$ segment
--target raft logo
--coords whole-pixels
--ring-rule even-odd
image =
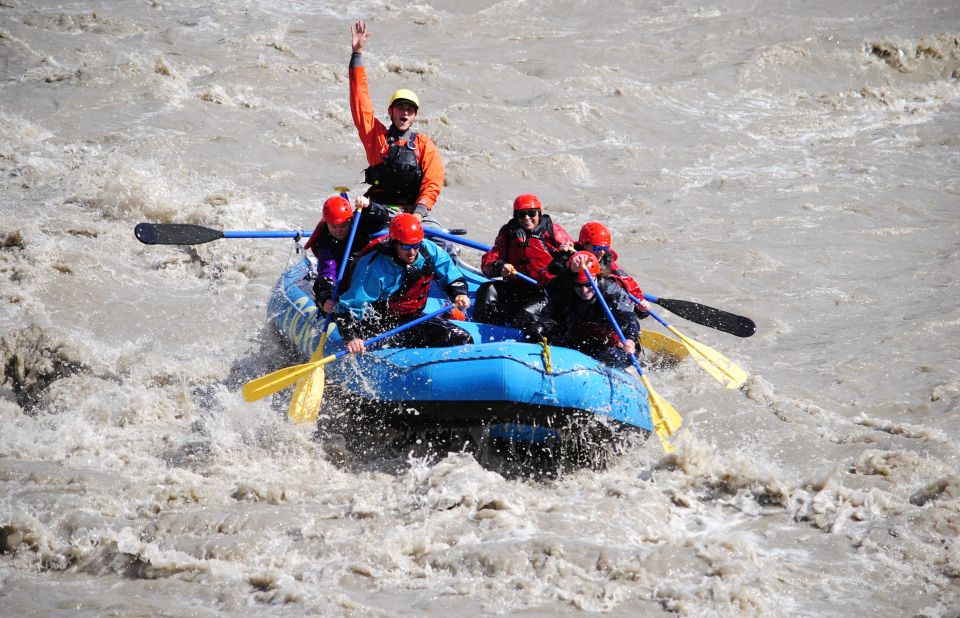
[[[314,332],[311,327],[314,316],[319,312],[317,307],[308,297],[304,296],[295,300],[292,305],[287,311],[282,322],[285,328],[291,335],[292,341],[299,349],[307,354],[311,353],[310,343],[312,343]]]

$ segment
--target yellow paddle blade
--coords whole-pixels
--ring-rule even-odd
[[[655,391],[644,373],[640,378],[648,392],[652,418],[654,427],[664,449],[667,453],[672,453],[674,449],[668,438],[682,426],[682,419],[678,412],[664,399]]]
[[[305,377],[299,379],[293,394],[288,412],[288,416],[293,423],[315,423],[323,398],[325,385],[325,371],[322,365]],[[311,357],[310,362],[315,362],[323,358],[323,352],[330,328],[323,332],[319,343]]]
[[[325,385],[325,371],[323,365],[319,367],[297,382],[288,412],[288,416],[293,423],[312,423],[316,421],[323,398]]]
[[[689,352],[682,342],[655,331],[642,329],[640,339],[641,346],[650,351],[655,355],[659,355],[664,363],[676,364],[689,356]]]
[[[300,378],[308,374],[314,370],[336,359],[337,355],[330,355],[318,361],[310,362],[281,369],[247,382],[242,389],[244,399],[249,402],[255,401],[279,391],[293,384]]]
[[[669,325],[668,329],[679,338],[691,353],[695,360],[718,381],[729,389],[737,389],[750,377],[748,373],[711,347],[691,339],[678,332],[675,327]]]

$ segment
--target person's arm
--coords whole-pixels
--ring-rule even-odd
[[[390,211],[385,206],[371,201],[368,206],[363,209],[361,220],[357,234],[364,242],[359,243],[362,248],[371,235],[382,230],[388,226],[390,221]]]
[[[639,321],[634,311],[634,304],[628,297],[625,291],[615,282],[607,280],[600,280],[598,285],[614,317],[624,334],[626,338],[635,342],[639,341],[640,329]]]
[[[543,238],[542,243],[542,250],[546,253],[545,260],[549,260],[544,267],[537,269],[529,274],[535,278],[539,286],[545,288],[563,269],[568,263],[568,259],[572,254],[574,243],[565,230],[558,224],[551,222],[553,231],[553,238]]]
[[[313,289],[316,305],[325,312],[324,304],[332,298],[334,285],[336,281],[338,270],[338,263],[331,248],[325,244],[332,239],[327,235],[315,233],[312,239],[317,240],[311,248],[318,261],[317,278],[314,282]]]
[[[575,243],[571,237],[561,225],[554,223],[553,225],[554,233],[554,237],[557,247],[566,250],[564,246],[573,247]]]
[[[550,275],[546,278],[548,282],[563,272],[568,268],[568,262],[572,254],[573,253],[560,252],[555,254],[553,259],[545,271]]]
[[[317,306],[322,308],[326,302],[332,298],[335,281],[334,279],[325,277],[318,277],[313,284],[313,289]]]
[[[424,135],[418,134],[417,143],[421,158],[421,166],[423,173],[419,195],[417,199],[417,207],[414,212],[423,216],[433,208],[438,198],[443,186],[445,175],[445,168],[438,150],[432,140]]]
[[[357,262],[355,271],[351,279],[351,286],[341,294],[334,309],[336,321],[342,340],[348,344],[348,348],[357,341],[362,343],[364,327],[363,319],[366,308],[380,297],[384,283],[384,278],[380,268],[382,260],[377,260],[378,254],[372,253],[363,257]],[[354,345],[352,352],[361,351],[360,346]]]
[[[435,276],[438,283],[444,290],[447,295],[461,311],[468,309],[470,305],[467,286],[463,273],[450,257],[446,251],[442,250],[432,241],[424,240],[421,245],[421,251],[428,252],[433,263],[436,274]]]
[[[338,315],[349,315],[358,321],[363,318],[365,308],[380,299],[386,282],[384,273],[380,267],[385,260],[380,260],[378,253],[371,253],[362,257],[356,264],[349,288],[341,293],[335,309]]]
[[[335,281],[338,273],[338,262],[333,252],[330,247],[326,246],[324,241],[328,242],[332,239],[328,236],[326,239],[322,239],[320,243],[315,243],[312,249],[318,261],[318,279],[327,279]]]
[[[609,271],[618,278],[618,282],[628,293],[641,301],[635,305],[641,309],[643,315],[638,317],[646,317],[646,313],[651,309],[650,303],[644,299],[642,290],[635,280],[621,268],[617,262],[618,254],[611,249],[609,254],[610,258]]]
[[[500,231],[492,247],[481,257],[481,272],[488,277],[496,277],[501,276],[505,262],[504,261],[507,254],[506,247],[506,225]]]
[[[382,145],[386,143],[386,127],[376,118],[374,108],[370,98],[365,66],[363,65],[362,48],[368,36],[365,23],[359,20],[353,27],[353,49],[349,69],[350,105],[352,117],[365,151],[368,163],[372,165],[381,162]]]

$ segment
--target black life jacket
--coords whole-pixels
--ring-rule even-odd
[[[420,192],[423,174],[418,157],[417,133],[410,133],[405,145],[401,146],[397,136],[388,133],[387,140],[389,146],[383,161],[366,169],[364,182],[373,185],[364,195],[381,204],[393,204],[406,206],[415,204]]]

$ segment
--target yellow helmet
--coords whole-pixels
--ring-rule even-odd
[[[399,99],[407,100],[413,103],[416,108],[419,109],[419,100],[416,94],[412,91],[408,89],[400,89],[395,91],[391,97],[389,106],[392,107],[395,101]]]

